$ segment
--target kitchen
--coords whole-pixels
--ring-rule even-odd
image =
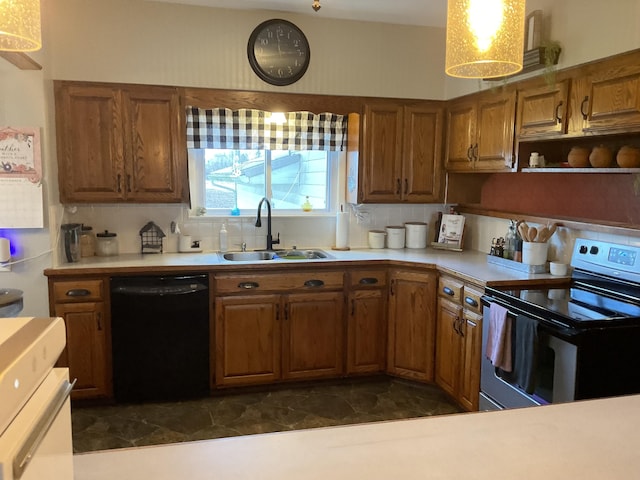
[[[58,202],[52,87],[52,79],[142,83],[267,91],[438,99],[452,98],[478,89],[478,82],[447,79],[438,66],[444,64],[443,31],[436,29],[320,19],[294,15],[287,17],[301,25],[313,41],[314,61],[303,80],[289,87],[269,88],[252,74],[246,62],[246,34],[261,21],[273,15],[265,13],[203,10],[199,8],[141,2],[66,2],[43,2],[44,48],[32,56],[45,67],[40,72],[20,71],[8,64],[3,66],[2,77],[3,118],[6,125],[38,125],[43,127],[43,156],[45,164],[45,204],[50,225],[58,225],[65,209]],[[582,63],[636,48],[640,43],[637,21],[639,2],[621,2],[617,9],[574,2],[531,2],[528,8],[541,8],[553,17],[551,37],[564,45],[559,68]],[[12,272],[3,273],[4,282],[25,292],[25,315],[48,315],[47,286],[42,270],[56,264],[59,253],[37,257],[55,245],[57,229],[11,231],[19,250],[17,258],[38,258],[14,266]],[[90,218],[96,231],[108,229],[118,232],[121,252],[136,252],[139,248],[137,232],[148,217],[164,226],[185,214],[182,207],[128,205],[124,206],[95,205],[65,212],[66,218]],[[469,228],[474,234],[467,239],[467,249],[488,252],[490,238],[504,235],[507,220],[469,214]],[[417,205],[411,206],[377,205],[370,207],[377,225],[386,225],[400,214],[407,221],[427,218],[442,205]],[[326,238],[306,238],[300,235],[305,228],[290,227],[295,233],[287,232],[287,223],[280,229],[283,239],[294,239],[301,244],[331,245],[334,218],[317,221],[325,223],[316,231],[325,232]],[[568,232],[562,237],[568,243],[577,236],[605,238],[621,243],[638,242],[628,231],[618,235],[595,228]],[[352,224],[350,234],[352,247],[365,246],[368,225]],[[202,236],[208,238],[212,249],[216,247],[220,218],[202,226]],[[592,23],[598,18],[598,36],[583,27]],[[407,44],[420,46],[409,50],[397,47]],[[232,66],[224,69],[217,68],[220,64]],[[175,243],[167,247],[175,252]],[[605,30],[607,41],[601,41]]]

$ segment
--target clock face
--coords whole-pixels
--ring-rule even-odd
[[[302,78],[308,67],[310,58],[310,51],[308,42],[302,31],[293,23],[280,19],[273,19],[264,22],[256,27],[250,36],[247,48],[249,63],[256,74],[263,80],[273,85],[283,86],[292,84]]]

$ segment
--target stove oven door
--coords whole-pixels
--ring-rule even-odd
[[[512,324],[512,333],[511,340],[513,364],[513,372],[507,372],[495,367],[486,355],[486,348],[489,325],[489,306],[484,306],[481,376],[480,410],[491,410],[524,407],[571,401],[575,400],[575,393],[578,349],[575,345],[564,340],[555,335],[552,329],[539,319],[534,319],[512,307],[508,307],[508,316]],[[518,365],[518,349],[531,349],[532,345],[522,344],[528,342],[535,342],[536,354],[526,367],[529,371],[523,376],[530,380],[523,382],[522,365]],[[518,321],[524,322],[537,321],[537,336],[523,339],[516,336]]]

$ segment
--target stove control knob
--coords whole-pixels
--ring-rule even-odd
[[[588,250],[587,246],[583,245],[581,247],[580,245],[579,253],[582,254],[586,254]]]
[[[593,255],[597,255],[599,250],[597,246],[592,246],[589,253]]]

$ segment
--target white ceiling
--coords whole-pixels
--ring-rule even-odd
[[[313,15],[324,18],[333,18],[410,25],[445,27],[447,4],[446,0],[320,0],[321,9],[315,13],[312,8],[313,0],[150,0],[161,2],[233,9],[266,10]]]

